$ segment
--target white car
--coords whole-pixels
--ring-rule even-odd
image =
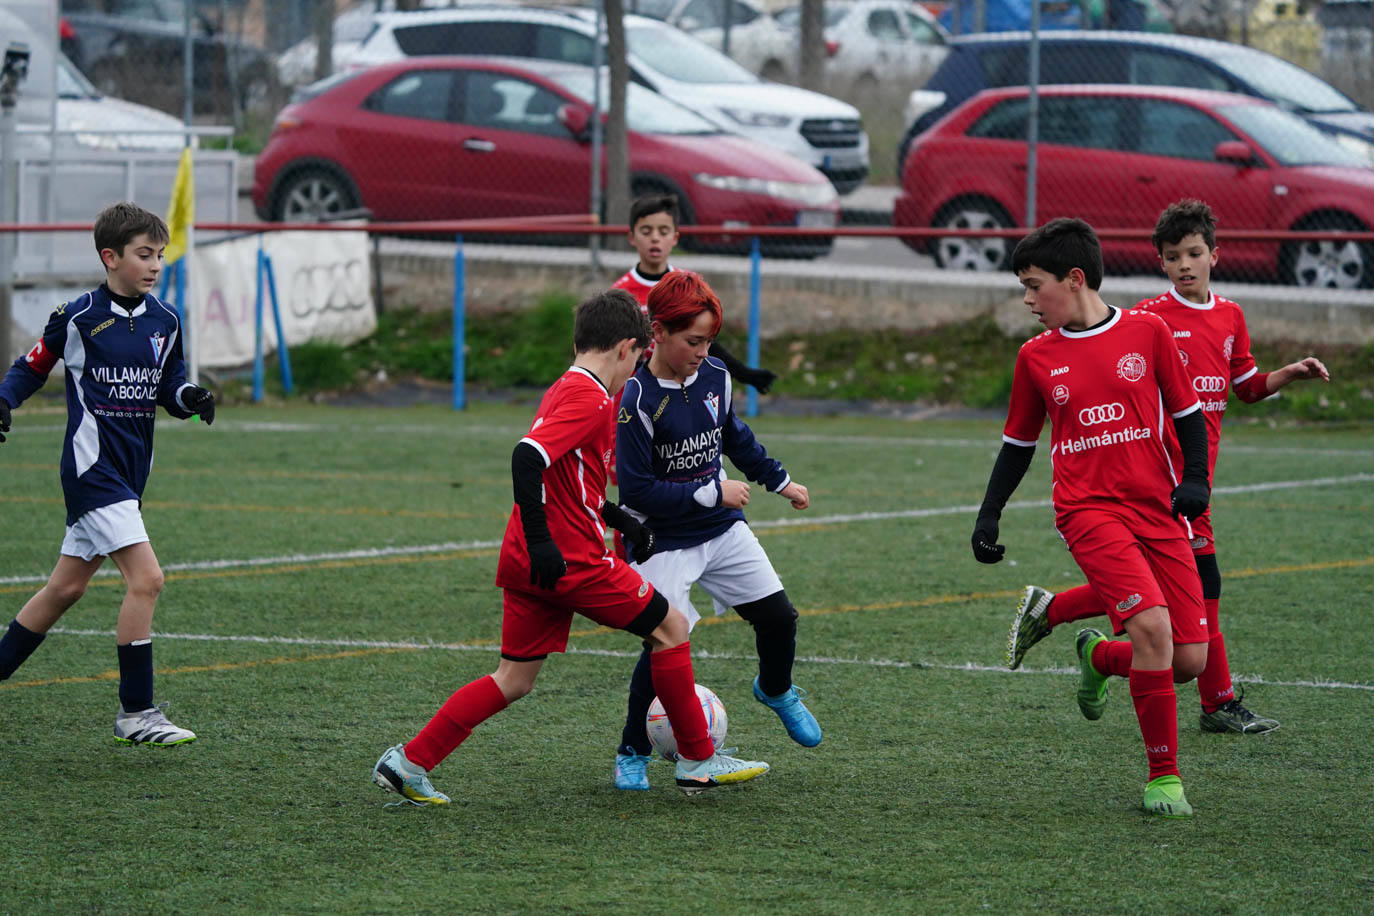
[[[343,11],[334,20],[331,74],[346,68],[373,27],[376,13],[374,0],[367,0]],[[293,45],[277,57],[278,80],[283,86],[297,88],[314,82],[317,56],[317,40],[313,34]]]
[[[721,51],[747,69],[770,80],[778,81],[786,78],[787,70],[782,62],[795,56],[796,35],[779,23],[751,0],[638,0],[636,13],[661,20],[692,35],[712,47]],[[726,17],[729,13],[729,45],[726,49]]]
[[[826,174],[841,195],[862,185],[869,172],[869,144],[857,108],[836,99],[802,89],[764,81],[735,62],[683,32],[652,18],[627,15],[624,21],[631,79],[701,114],[724,129],[790,153]],[[361,67],[418,55],[496,55],[550,59],[585,65],[593,63],[594,12],[580,9],[545,9],[497,6],[472,6],[383,15],[349,65]]]
[[[826,66],[827,84],[831,91],[866,102],[874,100],[882,90],[891,90],[903,96],[926,83],[948,54],[948,33],[925,9],[904,0],[831,0],[824,7],[824,36],[828,58]],[[776,13],[775,20],[799,38],[801,6],[793,6]],[[795,56],[784,62],[789,79],[796,74],[797,62]]]

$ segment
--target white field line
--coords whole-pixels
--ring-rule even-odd
[[[163,572],[218,570],[416,555],[500,548],[500,540],[487,540],[378,548],[363,548],[345,551],[249,558],[197,561],[163,565]],[[765,520],[750,522],[751,528],[762,529],[839,525],[860,522],[976,514],[980,507],[976,504],[928,508]],[[1212,494],[1238,494],[1290,489],[1333,486],[1374,482],[1374,474],[1361,473],[1339,477],[1265,482],[1216,488]],[[0,585],[46,583],[48,575],[35,575],[0,577]],[[1050,499],[1009,502],[1005,509],[1049,508]],[[117,569],[103,567],[96,576],[118,576]]]
[[[160,640],[172,640],[349,649],[386,649],[497,653],[498,646],[457,643],[339,639],[155,632],[154,636]],[[1002,667],[969,662],[947,663],[872,658],[816,656],[798,656],[797,663],[825,665],[849,665],[874,668],[925,669],[1001,674],[1011,676],[1078,676],[1078,667],[1023,667],[1014,672]],[[1233,680],[1244,683],[1283,687],[1374,691],[1374,684],[1352,683],[1327,679],[1307,680],[1277,680],[1255,675],[1233,675]],[[587,649],[570,646],[565,654],[631,659],[640,657],[639,650]],[[695,658],[736,661],[756,661],[756,656],[717,652],[695,648],[692,653]],[[83,637],[114,637],[115,630],[54,628],[50,632],[54,634]]]

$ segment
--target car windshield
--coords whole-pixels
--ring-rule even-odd
[[[694,112],[638,84],[628,83],[626,122],[628,129],[640,133],[690,135],[714,134],[721,133],[720,129]],[[592,74],[588,72],[563,72],[552,75],[552,79],[569,92],[590,104],[593,93]],[[601,99],[604,106],[609,96],[609,78],[604,74],[601,83]]]
[[[1282,105],[1304,112],[1338,112],[1359,110],[1354,102],[1331,86],[1302,68],[1276,57],[1255,53],[1249,49],[1238,48],[1216,51],[1213,58],[1217,64],[1250,84],[1265,95]]]
[[[1361,166],[1366,164],[1352,152],[1299,116],[1270,105],[1252,104],[1218,107],[1218,112],[1250,136],[1284,166],[1308,165]]]
[[[851,8],[845,4],[830,3],[824,7],[824,21],[823,28],[830,28],[836,25],[847,16]],[[788,29],[795,30],[800,30],[801,6],[793,6],[780,11],[774,17],[778,24]]]
[[[758,77],[732,60],[699,41],[674,28],[662,26],[639,25],[626,27],[627,48],[642,64],[667,77],[681,82],[703,84],[716,83],[747,84],[760,82]]]

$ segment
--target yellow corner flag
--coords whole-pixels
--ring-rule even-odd
[[[189,146],[183,149],[176,176],[167,218],[170,238],[164,253],[164,261],[169,264],[174,262],[185,254],[189,246],[188,233],[194,222],[194,188],[192,154]]]

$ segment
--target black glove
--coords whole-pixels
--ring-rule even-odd
[[[530,561],[530,583],[551,591],[555,589],[558,581],[567,571],[566,563],[561,553],[552,540],[537,541],[528,545]]]
[[[642,564],[648,560],[655,552],[656,546],[656,540],[653,531],[646,526],[641,524],[638,530],[634,532],[633,537],[626,535],[627,539],[631,540],[635,545],[630,552],[630,557],[635,563]]]
[[[971,540],[974,557],[981,563],[988,564],[995,564],[1001,561],[1005,553],[1005,546],[996,542],[999,536],[999,527],[997,519],[989,517],[978,517]]]
[[[1191,521],[1202,515],[1207,509],[1210,496],[1210,490],[1206,482],[1186,477],[1171,493],[1171,512],[1176,519],[1180,514]]]
[[[182,394],[182,401],[192,413],[200,415],[207,426],[212,425],[215,414],[215,402],[214,395],[208,390],[196,386],[192,386]]]
[[[7,440],[3,433],[8,432],[11,427],[11,410],[7,402],[0,398],[0,444]]]
[[[777,378],[776,373],[763,368],[749,369],[741,379],[753,387],[760,393],[767,393]]]

